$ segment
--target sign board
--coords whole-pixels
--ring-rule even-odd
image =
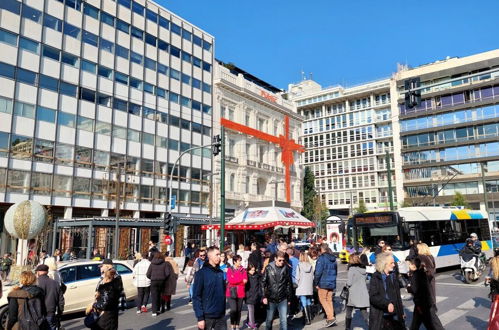
[[[171,245],[172,244],[172,240],[170,236],[169,235],[165,235],[164,239],[164,243],[167,245]]]
[[[340,224],[338,223],[332,223],[334,224],[329,223],[326,230],[327,236],[327,243],[333,253],[338,253],[342,251],[343,249],[343,234],[339,232],[341,231],[339,230]]]
[[[363,214],[361,215],[357,215],[354,217],[354,221],[356,225],[381,225],[383,224],[388,225],[393,224],[395,223],[393,214],[385,214],[379,215],[381,214],[373,215],[367,214]]]
[[[172,195],[170,208],[171,210],[175,209],[176,201],[176,195]]]

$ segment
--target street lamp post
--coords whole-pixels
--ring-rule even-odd
[[[165,212],[165,220],[167,215],[167,214],[171,214],[172,208],[172,181],[174,172],[177,165],[182,156],[194,150],[200,149],[213,146],[214,142],[212,144],[194,147],[188,149],[184,151],[179,155],[174,163],[174,164],[170,173],[169,182],[169,195],[167,208],[167,212]],[[175,240],[173,235],[172,240],[172,255],[174,255],[175,251]],[[180,174],[178,177],[178,183],[179,181],[178,187],[180,187]],[[175,220],[173,220],[174,222],[174,227],[175,225]]]

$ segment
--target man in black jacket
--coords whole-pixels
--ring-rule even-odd
[[[266,267],[263,280],[264,294],[263,304],[268,305],[267,311],[266,328],[268,330],[272,329],[273,316],[276,309],[279,311],[280,327],[281,330],[287,330],[287,319],[288,301],[291,297],[292,293],[292,287],[290,271],[285,262],[285,253],[279,250],[276,254],[275,261],[272,262]]]
[[[216,247],[212,245],[207,252],[208,260],[200,270],[195,273],[192,302],[195,314],[198,321],[197,323],[198,329],[209,330],[213,329],[218,330],[227,330],[227,323],[225,319],[226,304],[225,293],[225,286],[224,273],[219,266],[221,260],[220,255],[220,250]]]
[[[63,312],[65,303],[63,294],[60,287],[60,284],[56,281],[48,277],[49,266],[42,264],[36,267],[37,284],[44,292],[44,300],[47,314],[46,319],[49,326],[51,330],[57,329],[59,325],[59,319]]]

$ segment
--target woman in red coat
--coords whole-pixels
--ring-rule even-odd
[[[245,285],[248,279],[246,270],[242,266],[242,258],[239,254],[233,257],[233,267],[228,269],[227,274],[227,283],[226,296],[228,300],[230,311],[231,329],[239,329],[239,325],[241,317],[242,305],[243,301],[245,297]]]

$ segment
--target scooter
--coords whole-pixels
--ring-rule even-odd
[[[486,266],[483,262],[480,257],[475,255],[469,261],[465,261],[462,256],[460,256],[461,272],[462,277],[464,282],[468,284],[479,279],[486,268]]]

